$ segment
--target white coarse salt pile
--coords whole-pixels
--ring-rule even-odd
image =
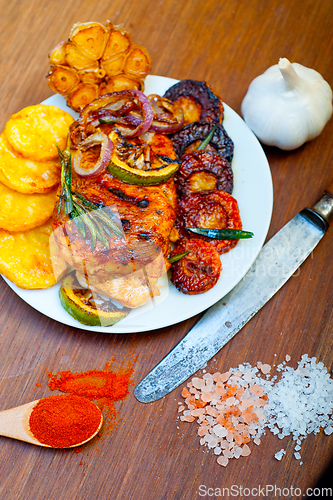
[[[286,366],[279,365],[277,369],[282,371],[281,379],[273,385],[268,394],[268,403],[266,409],[268,429],[274,433],[279,429],[278,436],[281,439],[291,434],[296,442],[294,457],[299,460],[302,456],[298,453],[301,442],[310,433],[318,434],[322,428],[326,434],[331,434],[333,430],[332,426],[333,396],[333,382],[323,363],[317,363],[315,358],[311,358],[306,354],[301,357],[296,369]]]
[[[270,379],[270,365],[257,362],[257,368],[245,363],[224,373],[205,373],[202,378],[194,377],[182,391],[186,406],[179,402],[180,420],[187,422],[197,421],[200,444],[213,450],[219,464],[226,467],[230,459],[249,455],[252,451],[248,445],[252,440],[256,445],[260,445],[260,438],[267,428],[281,439],[291,434],[296,442],[294,457],[299,461],[301,457],[299,452],[301,442],[307,434],[320,432],[321,427],[327,435],[332,434],[333,386],[333,381],[322,363],[316,363],[316,359],[303,355],[296,369],[286,366],[286,361],[290,361],[291,357],[287,355],[284,362],[277,366],[277,371],[283,373],[277,382],[277,375]],[[277,460],[281,460],[286,452],[282,449],[274,455]]]

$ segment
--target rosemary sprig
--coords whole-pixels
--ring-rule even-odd
[[[64,212],[76,225],[82,237],[86,238],[86,227],[90,231],[92,242],[91,251],[94,250],[97,240],[101,241],[106,248],[110,248],[109,242],[105,235],[112,237],[113,233],[120,238],[124,237],[122,230],[118,226],[112,218],[101,208],[95,204],[89,201],[80,193],[76,193],[72,191],[72,178],[70,144],[70,139],[68,138],[66,149],[62,151],[58,148],[59,157],[61,168],[61,187],[58,205],[58,214],[61,212],[62,200],[64,205]]]
[[[57,147],[61,168],[61,191],[58,204],[58,215],[61,210],[61,201],[64,200],[64,211],[67,216],[73,211],[73,202],[71,194],[72,181],[71,168],[70,140],[68,135],[66,150],[62,151]]]

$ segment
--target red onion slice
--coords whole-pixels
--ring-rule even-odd
[[[168,134],[175,132],[179,130],[183,127],[184,123],[184,116],[183,112],[181,108],[171,101],[158,95],[152,94],[148,98],[152,106],[154,114],[152,124],[150,130],[161,133]]]
[[[130,89],[122,91],[115,92],[101,96],[85,107],[81,113],[78,122],[79,130],[83,139],[87,137],[87,124],[91,121],[91,117],[97,110],[107,109],[116,113],[127,103],[124,99],[129,98],[137,100],[142,111],[142,118],[139,124],[134,128],[120,125],[119,128],[122,134],[127,137],[135,137],[142,134],[150,128],[153,118],[153,109],[147,97],[142,92],[135,89]]]
[[[136,137],[143,134],[150,128],[153,120],[153,110],[150,102],[146,96],[140,91],[135,89],[131,89],[126,91],[135,96],[141,105],[143,117],[141,122],[134,130],[127,127],[117,126],[118,129],[124,137]]]
[[[110,138],[105,134],[101,132],[96,132],[90,136],[81,143],[80,148],[73,155],[73,167],[76,173],[82,177],[89,177],[98,175],[102,173],[107,167],[110,162],[112,154],[113,148],[113,144]],[[85,168],[81,166],[83,156],[83,152],[92,147],[100,144],[101,146],[100,155],[96,163],[90,168]]]
[[[118,107],[117,103],[120,101],[119,105],[124,105],[124,98],[128,96],[128,91],[121,91],[103,95],[99,97],[87,105],[80,114],[80,116],[78,120],[79,124],[79,128],[83,138],[87,137],[86,129],[88,121],[89,115],[93,112],[98,110],[104,107],[113,105],[117,108]]]
[[[119,124],[126,126],[132,127],[136,127],[141,124],[142,120],[142,114],[137,111],[132,111],[123,116],[119,116],[107,110],[101,110],[98,114],[93,120],[88,122],[91,126],[97,127],[104,123],[108,123],[112,124],[113,123],[118,125]]]

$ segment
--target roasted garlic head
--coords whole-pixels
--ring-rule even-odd
[[[49,55],[51,66],[47,79],[52,90],[64,96],[72,109],[79,112],[88,104],[101,95],[112,92],[129,89],[144,90],[144,79],[151,70],[151,58],[148,52],[144,47],[134,44],[130,34],[116,27],[108,21],[105,25],[96,22],[82,23],[77,23],[73,25],[67,42],[61,42],[53,49]]]

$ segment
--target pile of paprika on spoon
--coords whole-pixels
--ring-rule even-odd
[[[95,435],[96,435],[100,428],[103,420],[100,409],[88,399],[69,394],[71,395],[57,395],[42,399],[34,406],[29,419],[29,426],[32,433],[37,440],[46,445],[56,448],[64,448],[81,445]]]

